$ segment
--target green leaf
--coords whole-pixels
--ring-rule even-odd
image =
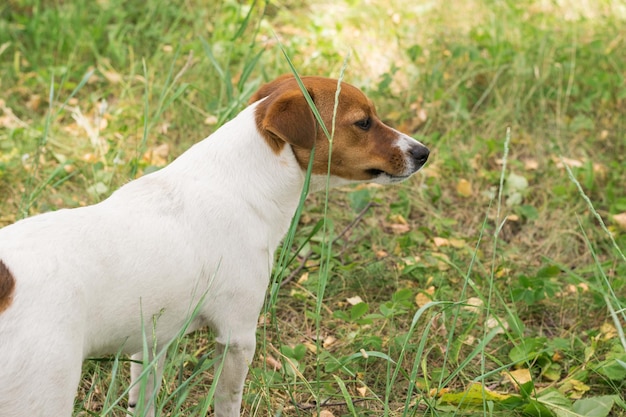
[[[597,366],[595,370],[601,374],[614,381],[621,381],[626,379],[626,355],[622,355],[621,357],[608,359],[602,362]]]
[[[538,218],[539,214],[538,210],[534,207],[530,205],[521,205],[517,207],[516,208],[516,212],[524,218],[528,219],[529,220],[534,220]]]
[[[540,269],[537,273],[537,278],[549,278],[558,276],[561,272],[561,270],[558,266],[554,265],[550,265]]]
[[[528,181],[524,176],[515,174],[516,173],[511,172],[507,179],[506,188],[508,196],[516,192],[521,192],[525,190],[529,185]]]
[[[352,210],[356,212],[359,212],[363,210],[371,200],[370,189],[364,188],[350,193],[349,192],[348,196]]]
[[[537,358],[544,351],[545,338],[528,338],[523,340],[523,341],[520,345],[513,347],[509,353],[509,357],[514,363],[518,363],[533,360]]]
[[[530,400],[528,404],[523,408],[523,414],[532,417],[554,417],[555,414],[546,407],[535,400]]]
[[[578,417],[573,411],[571,402],[561,393],[554,389],[550,389],[542,392],[541,396],[537,398],[538,402],[543,405],[551,411],[558,417]]]
[[[531,380],[519,386],[520,390],[520,394],[525,398],[528,398],[534,393],[535,389],[534,382]]]
[[[353,321],[358,319],[368,312],[369,308],[369,305],[363,302],[360,302],[352,307],[350,313],[350,317]]]
[[[574,412],[587,417],[607,417],[615,402],[615,396],[600,396],[589,398],[581,399],[575,402],[573,406]]]

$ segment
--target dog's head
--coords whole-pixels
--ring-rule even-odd
[[[336,110],[330,172],[331,176],[342,178],[348,182],[374,182],[384,184],[399,182],[409,177],[423,166],[429,156],[429,150],[418,141],[387,126],[378,118],[374,105],[358,88],[342,82]],[[256,108],[256,120],[258,128],[273,150],[277,153],[290,144],[297,160],[303,170],[307,169],[311,150],[315,144],[313,174],[326,175],[328,171],[329,141],[313,114],[295,78],[290,75],[285,75],[261,87],[249,101],[254,102],[264,99]],[[320,77],[301,77],[302,81],[321,117],[328,132],[332,131],[334,111],[338,86],[337,80]]]

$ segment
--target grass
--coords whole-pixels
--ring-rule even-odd
[[[621,0],[603,0],[573,4],[562,2],[464,0],[418,4],[409,1],[333,2],[323,7],[295,1],[266,5],[262,2],[122,2],[118,0],[61,2],[13,0],[0,8],[0,226],[29,214],[99,202],[126,181],[159,168],[239,111],[259,84],[291,69],[282,50],[300,73],[339,77],[347,56],[346,80],[366,90],[384,119],[427,144],[433,153],[425,171],[407,183],[392,187],[350,187],[310,196],[285,253],[286,267],[277,269],[258,333],[258,352],[251,368],[244,400],[245,415],[294,415],[399,416],[437,415],[625,416],[626,230],[622,216],[626,211],[626,102],[625,7]],[[171,416],[199,415],[209,406],[213,369],[211,336],[204,331],[172,342],[158,409]],[[123,415],[128,376],[124,357],[88,360],[77,400],[76,415]]]

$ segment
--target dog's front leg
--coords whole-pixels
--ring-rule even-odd
[[[153,354],[150,354],[149,361],[144,364],[144,358],[142,353],[137,353],[131,356],[130,372],[131,374],[131,387],[129,392],[128,409],[127,417],[140,416],[136,413],[138,406],[145,411],[139,415],[143,417],[154,417],[156,408],[156,404],[151,401],[156,398],[156,392],[158,392],[162,379],[165,354],[163,354],[154,362]],[[152,369],[144,376],[144,380],[140,380],[141,375],[147,367]],[[143,404],[137,404],[143,390]]]
[[[239,417],[243,391],[246,376],[248,372],[248,367],[253,358],[256,344],[255,335],[255,328],[247,332],[242,333],[240,329],[236,330],[237,334],[231,334],[231,336],[217,337],[216,343],[217,353],[219,356],[215,366],[216,372],[221,368],[221,373],[217,382],[217,386],[215,394],[215,417]]]

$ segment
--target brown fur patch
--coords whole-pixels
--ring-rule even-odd
[[[378,117],[373,103],[357,88],[342,81],[337,107],[330,173],[333,175],[350,180],[366,181],[374,178],[381,172],[391,175],[399,176],[406,175],[406,157],[401,149],[396,146],[399,133],[383,123]],[[273,151],[278,154],[287,144],[291,145],[297,161],[303,170],[307,169],[313,144],[315,142],[315,154],[312,173],[324,176],[328,171],[329,142],[314,117],[294,77],[287,75],[263,85],[251,99],[250,103],[266,98],[255,110],[256,126]],[[302,77],[302,82],[312,98],[329,133],[332,129],[337,87],[337,80],[312,76]],[[358,128],[358,122],[367,120],[371,126],[366,129]]]
[[[7,309],[13,301],[13,294],[15,286],[15,281],[13,276],[9,270],[4,263],[0,259],[0,313]]]

